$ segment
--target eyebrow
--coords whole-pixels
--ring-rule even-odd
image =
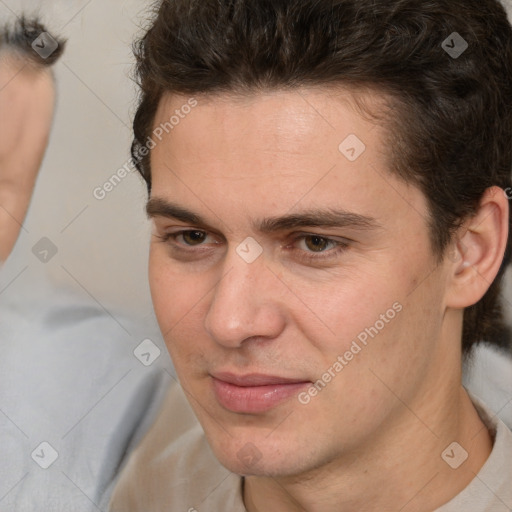
[[[343,210],[327,209],[313,209],[298,213],[266,218],[254,223],[252,228],[261,233],[270,233],[306,227],[346,227],[366,231],[374,230],[382,228],[375,218]],[[160,198],[151,198],[146,205],[146,212],[149,218],[160,217],[171,218],[182,222],[210,228],[208,222],[199,215],[179,205]]]

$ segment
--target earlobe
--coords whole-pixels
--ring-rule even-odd
[[[455,244],[455,258],[449,258],[452,262],[449,276],[450,282],[447,295],[447,307],[464,308],[473,305],[483,297],[497,275],[503,259],[507,243],[509,222],[509,206],[507,196],[500,187],[492,187],[486,190],[475,215],[466,221],[459,231],[459,235]]]

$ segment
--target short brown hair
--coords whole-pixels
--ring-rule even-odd
[[[155,5],[155,16],[147,33],[133,46],[137,61],[136,76],[141,91],[133,126],[132,158],[151,192],[150,154],[141,150],[152,131],[156,110],[164,92],[185,94],[254,93],[268,89],[291,89],[304,86],[341,85],[357,90],[372,89],[385,95],[392,110],[387,125],[390,171],[420,189],[427,199],[430,213],[430,237],[434,253],[442,259],[456,229],[475,212],[486,189],[494,185],[507,189],[511,184],[512,156],[512,30],[503,7],[497,0],[165,0]],[[510,335],[504,324],[501,300],[501,282],[506,265],[510,262],[511,242],[509,238],[504,260],[497,277],[481,300],[464,311],[462,347],[466,356],[479,341],[510,347]],[[450,54],[448,50],[463,40],[469,45],[461,55]]]

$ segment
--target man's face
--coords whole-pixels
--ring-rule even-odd
[[[294,92],[277,92],[236,99],[225,96],[200,99],[194,109],[183,108],[189,98],[167,95],[160,104],[154,127],[169,121],[176,111],[187,111],[152,151],[152,195],[149,209],[155,224],[150,260],[150,281],[156,314],[180,380],[219,460],[238,474],[294,475],[369,446],[389,429],[408,422],[421,429],[412,412],[428,392],[431,397],[447,378],[441,371],[448,335],[443,326],[447,266],[437,265],[428,238],[426,200],[418,189],[405,185],[385,169],[384,129],[363,119],[347,100],[350,95],[313,89]]]

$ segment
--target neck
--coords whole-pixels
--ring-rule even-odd
[[[472,480],[486,461],[492,449],[492,440],[465,390],[460,385],[452,386],[453,392],[447,394],[441,390],[427,394],[409,406],[403,406],[403,410],[378,432],[370,444],[354,453],[348,453],[320,468],[315,468],[304,474],[275,478],[252,476],[246,478],[244,488],[244,500],[248,512],[293,512],[297,511],[320,512],[342,512],[397,510],[404,512],[431,512],[447,502],[462,491]],[[464,452],[457,446],[452,450],[444,451],[455,441],[468,453],[468,458],[455,470],[441,456],[445,451],[445,458],[454,466]]]

